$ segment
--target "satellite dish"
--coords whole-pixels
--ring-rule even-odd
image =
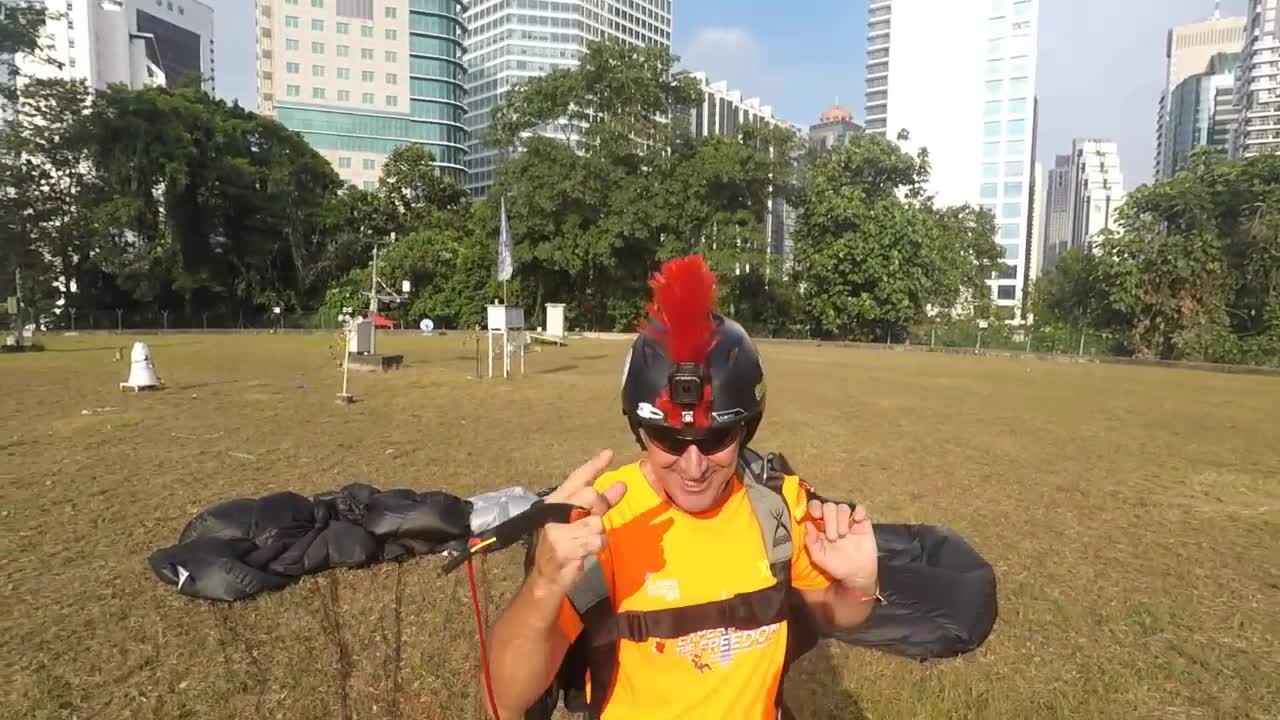
[[[434,328],[434,322],[429,318],[423,318],[420,322],[419,326],[421,331],[425,335],[431,334]]]

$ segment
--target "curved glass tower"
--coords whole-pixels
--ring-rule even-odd
[[[464,181],[467,132],[463,123],[465,87],[464,42],[466,31],[462,15],[468,9],[462,0],[258,0],[259,110],[299,133],[333,165],[342,179],[370,190],[376,185],[386,158],[396,147],[409,143],[421,144],[432,152],[442,173]]]

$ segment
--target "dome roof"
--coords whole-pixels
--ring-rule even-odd
[[[853,121],[853,114],[845,107],[837,103],[832,105],[823,112],[820,117],[820,122],[823,123],[843,121]]]

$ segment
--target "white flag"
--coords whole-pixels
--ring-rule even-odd
[[[498,281],[506,281],[511,278],[513,271],[513,246],[511,234],[505,208],[505,197],[501,199],[500,220],[500,228],[498,242],[497,277]]]

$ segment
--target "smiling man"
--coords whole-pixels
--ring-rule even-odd
[[[605,473],[613,454],[607,450],[579,468],[547,500],[589,507],[591,515],[574,523],[547,525],[540,535],[527,579],[494,628],[491,674],[499,718],[518,719],[550,685],[573,642],[584,635],[590,678],[590,716],[607,720],[638,718],[777,718],[793,614],[807,609],[829,626],[852,628],[865,622],[878,595],[877,548],[872,526],[863,508],[812,499],[808,487],[782,464],[769,472],[743,459],[758,457],[746,450],[763,416],[766,396],[764,372],[756,348],[740,325],[714,313],[715,280],[701,256],[670,260],[653,279],[654,302],[624,365],[622,407],[644,455],[637,461]]]

